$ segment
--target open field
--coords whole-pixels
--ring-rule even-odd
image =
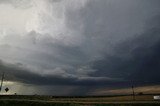
[[[101,96],[93,97],[90,96],[86,97],[67,97],[49,96],[39,96],[37,95],[33,96],[15,95],[1,95],[0,98],[0,106],[160,106],[160,101],[157,101],[153,100],[153,95],[137,95],[134,102],[132,96],[128,95],[129,96],[107,96],[99,97]]]

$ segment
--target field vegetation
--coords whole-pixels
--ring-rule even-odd
[[[160,101],[157,101],[153,99],[153,95],[136,95],[135,100],[133,100],[133,96],[131,95],[126,95],[108,96],[79,96],[73,97],[75,96],[69,97],[61,96],[45,96],[35,95],[31,96],[19,95],[1,95],[0,98],[0,106],[160,106]]]

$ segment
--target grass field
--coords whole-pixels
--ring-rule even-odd
[[[44,96],[39,96],[37,95],[33,96],[15,95],[1,95],[0,98],[0,106],[160,106],[160,101],[157,101],[153,100],[153,95],[137,95],[135,99],[135,101],[133,101],[133,97],[128,95],[129,96],[113,96],[93,97],[87,96],[89,97],[68,97]]]

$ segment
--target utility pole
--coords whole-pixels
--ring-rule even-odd
[[[4,77],[4,73],[3,71],[2,76],[0,88],[0,92],[1,92],[3,83]]]
[[[132,86],[132,91],[133,95],[132,93],[133,97],[133,101],[135,101],[135,97],[134,86]]]

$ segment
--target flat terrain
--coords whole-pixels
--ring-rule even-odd
[[[138,95],[135,97],[135,101],[131,95],[125,96],[100,96],[94,97],[96,96],[78,97],[68,97],[50,96],[42,96],[36,95],[32,96],[18,95],[1,95],[0,98],[0,106],[160,106],[160,101],[153,100],[153,95]]]

